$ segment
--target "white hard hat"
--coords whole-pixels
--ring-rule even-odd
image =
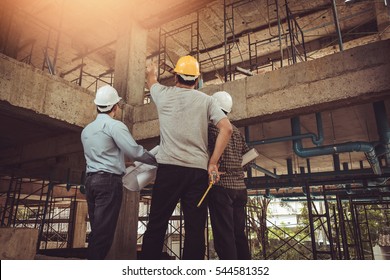
[[[224,91],[220,91],[215,93],[211,96],[217,101],[217,103],[221,109],[227,113],[230,113],[232,108],[233,104],[232,98],[228,92]]]
[[[101,87],[97,90],[96,95],[94,102],[98,107],[99,112],[107,112],[111,110],[113,106],[119,102],[122,98],[120,97],[119,96],[117,91],[113,87],[109,85],[106,85]]]

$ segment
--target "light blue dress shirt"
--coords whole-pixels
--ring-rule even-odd
[[[85,127],[81,134],[81,140],[83,145],[86,162],[86,173],[102,171],[122,175],[126,169],[124,156],[127,156],[130,161],[137,161],[153,165],[157,165],[155,157],[141,146],[136,143],[125,124],[112,118],[106,114],[98,114],[96,119]]]

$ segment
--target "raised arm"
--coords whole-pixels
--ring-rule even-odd
[[[152,62],[151,63],[147,65],[146,70],[146,80],[148,88],[151,89],[152,85],[158,82],[157,79],[157,69],[156,65]]]

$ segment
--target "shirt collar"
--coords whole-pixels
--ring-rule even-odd
[[[107,114],[100,114],[102,113],[98,114],[97,115],[96,119],[102,119],[100,120],[107,119],[112,119],[112,117]]]

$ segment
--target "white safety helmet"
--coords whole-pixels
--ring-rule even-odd
[[[106,85],[101,87],[97,90],[96,95],[94,102],[97,105],[98,111],[103,112],[107,112],[111,110],[115,104],[116,104],[123,98],[119,97],[119,96],[117,91],[113,87],[109,85]]]
[[[221,109],[227,113],[230,113],[232,109],[233,103],[231,95],[228,92],[224,91],[220,91],[215,93],[211,96],[217,101],[217,103]]]

